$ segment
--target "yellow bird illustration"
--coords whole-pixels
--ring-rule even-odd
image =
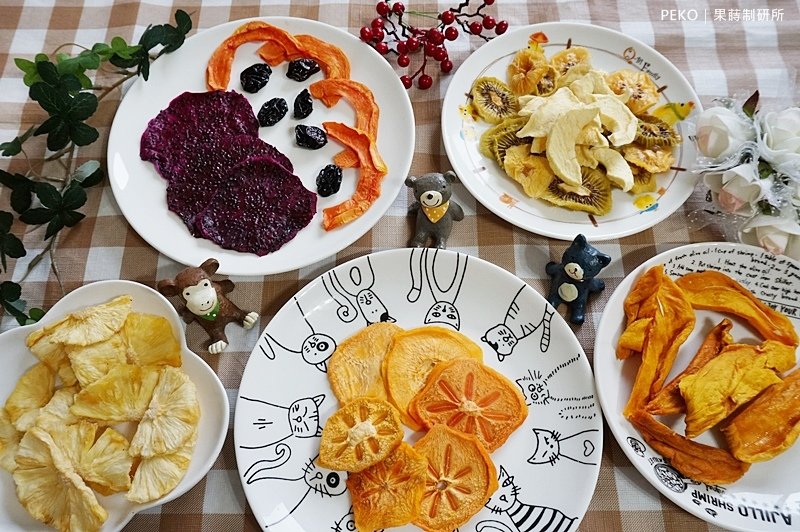
[[[688,117],[692,111],[695,105],[693,101],[689,101],[685,102],[675,102],[662,105],[648,113],[660,119],[671,126]]]

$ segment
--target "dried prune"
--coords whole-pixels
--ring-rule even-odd
[[[285,116],[288,111],[288,106],[286,102],[283,98],[276,97],[264,103],[258,113],[257,117],[260,125],[263,127],[273,126]]]
[[[298,94],[294,101],[293,117],[297,119],[303,119],[308,117],[313,110],[312,98],[308,89],[305,89]]]
[[[306,80],[314,74],[320,71],[320,66],[314,59],[298,59],[290,62],[288,68],[287,77],[296,81],[301,82]]]
[[[324,130],[314,126],[297,125],[295,128],[295,136],[297,145],[304,148],[316,150],[324,146],[327,142],[327,136]]]
[[[317,193],[323,197],[327,197],[338,192],[340,188],[342,179],[342,172],[341,168],[334,164],[329,164],[320,171],[316,179]]]
[[[250,66],[243,70],[240,75],[240,79],[243,90],[249,93],[256,93],[264,87],[269,81],[272,71],[269,65],[262,63],[258,63]]]

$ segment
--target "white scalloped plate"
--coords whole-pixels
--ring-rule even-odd
[[[121,530],[137,512],[169,502],[187,492],[208,473],[220,452],[228,430],[229,406],[227,395],[218,377],[204,361],[187,347],[182,322],[171,303],[153,289],[133,281],[111,280],[88,284],[69,293],[52,307],[39,323],[15,328],[0,334],[0,349],[3,354],[3,370],[0,374],[0,397],[4,403],[20,376],[38,360],[24,345],[27,335],[44,325],[54,322],[71,312],[127,294],[133,296],[133,310],[160,315],[168,318],[181,345],[183,369],[196,386],[201,412],[197,443],[187,473],[175,489],[161,499],[144,504],[135,504],[126,500],[123,494],[108,496],[98,496],[98,501],[108,512],[108,518],[101,530],[107,532]],[[32,518],[17,500],[13,478],[6,472],[0,469],[0,529],[4,532],[21,531],[30,532],[36,530],[49,531],[53,530]]]

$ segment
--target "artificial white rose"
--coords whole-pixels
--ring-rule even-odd
[[[704,181],[711,191],[714,199],[722,210],[729,213],[746,216],[752,216],[756,211],[756,202],[763,198],[769,189],[770,181],[759,179],[757,165],[753,163],[747,163],[722,172],[709,173],[704,175]]]
[[[713,107],[702,112],[696,119],[696,141],[698,149],[704,156],[716,159],[723,159],[729,156],[739,149],[745,142],[756,140],[756,132],[752,123],[726,108],[722,107]]]
[[[797,241],[800,240],[800,225],[795,218],[782,216],[758,215],[747,222],[740,231],[740,241],[747,243],[756,244],[776,255],[792,253],[791,257],[800,260],[800,256],[795,256],[800,250],[800,246]]]
[[[791,107],[777,112],[758,113],[757,124],[759,131],[759,145],[762,158],[773,165],[776,169],[788,175],[800,178],[800,107]]]

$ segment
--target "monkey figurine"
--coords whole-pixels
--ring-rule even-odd
[[[179,272],[175,278],[162,280],[157,283],[157,290],[166,297],[179,295],[185,304],[179,311],[186,324],[196,320],[212,339],[207,351],[212,354],[218,354],[227,348],[228,344],[225,328],[228,323],[236,322],[246,329],[251,329],[260,315],[255,312],[244,312],[224,295],[234,290],[234,282],[229,280],[214,281],[209,277],[219,269],[219,262],[215,259],[209,258],[198,267],[190,267]]]

